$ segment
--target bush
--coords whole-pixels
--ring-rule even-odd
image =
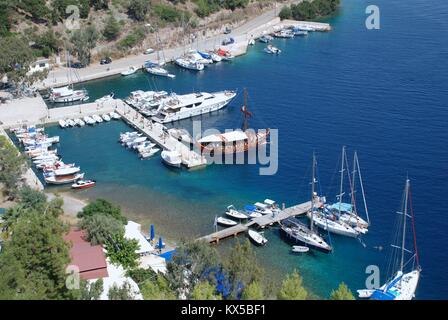
[[[286,6],[282,8],[279,14],[279,16],[281,20],[290,19],[292,16],[292,12],[290,7]]]
[[[121,49],[129,49],[139,44],[144,40],[146,35],[143,27],[139,27],[134,30],[118,43],[118,47]]]
[[[80,222],[79,227],[87,232],[87,240],[93,244],[93,245],[104,244],[114,236],[123,236],[124,230],[123,223],[112,216],[108,216],[104,214],[97,214],[93,215],[84,217]]]
[[[182,11],[181,11],[170,5],[169,5],[158,4],[154,6],[154,11],[157,16],[162,20],[166,21],[167,22],[175,22],[181,20],[182,15]]]
[[[110,14],[103,29],[102,34],[107,41],[111,41],[116,39],[119,35],[121,30],[121,26],[115,18],[113,14]]]
[[[128,15],[133,19],[139,21],[143,21],[146,16],[147,12],[148,14],[150,2],[147,0],[130,0],[130,2],[128,8]]]
[[[120,221],[124,224],[127,223],[127,219],[122,215],[121,210],[119,206],[114,205],[106,200],[102,199],[97,199],[84,207],[82,211],[78,213],[78,218],[83,218],[94,215],[99,214],[103,214],[114,218],[119,221]]]

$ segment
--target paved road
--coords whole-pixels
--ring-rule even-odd
[[[240,53],[245,50],[249,37],[258,29],[271,26],[279,21],[276,17],[279,8],[274,8],[248,21],[239,27],[235,28],[230,35],[221,34],[205,39],[198,40],[194,42],[193,46],[201,50],[212,49],[213,44],[220,44],[224,38],[231,36],[236,40],[236,44],[231,48]],[[126,70],[130,66],[135,66],[140,67],[148,60],[156,60],[156,53],[149,55],[142,54],[130,56],[114,61],[109,65],[101,65],[95,63],[83,69],[74,69],[77,80],[76,82],[80,82],[94,79],[118,74]],[[62,67],[54,70],[49,73],[48,78],[37,86],[39,89],[62,85],[66,84],[68,71],[66,67]],[[165,56],[167,60],[171,60],[183,54],[185,50],[185,46],[165,50]]]

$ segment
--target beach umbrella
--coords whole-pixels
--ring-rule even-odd
[[[150,229],[150,239],[151,241],[154,240],[155,236],[155,228],[154,224],[151,224]]]
[[[159,249],[162,249],[163,245],[162,237],[159,237],[159,241],[158,246]]]

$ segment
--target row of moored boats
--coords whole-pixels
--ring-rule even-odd
[[[59,126],[62,128],[77,127],[83,127],[86,125],[94,125],[98,123],[107,122],[108,122],[112,120],[117,120],[121,119],[121,116],[116,112],[112,111],[112,112],[100,115],[85,116],[82,118],[67,119],[63,119],[59,120]]]
[[[161,150],[155,146],[157,145],[148,140],[147,137],[140,133],[135,131],[136,132],[126,132],[120,134],[119,142],[124,146],[129,149],[134,150],[138,152],[140,159],[146,159],[151,157]]]
[[[73,163],[69,164],[64,163],[58,154],[58,150],[53,147],[60,142],[59,136],[55,136],[51,137],[45,134],[44,128],[37,128],[33,126],[26,126],[18,128],[12,130],[20,144],[23,146],[25,154],[30,158],[32,163],[37,169],[42,171],[44,180],[48,184],[56,185],[71,184],[73,189],[81,189],[91,187],[95,185],[95,181],[89,180],[84,180],[84,173],[81,172],[81,168]]]

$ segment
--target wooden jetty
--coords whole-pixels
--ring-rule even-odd
[[[170,135],[166,130],[165,126],[152,120],[148,119],[136,110],[131,107],[126,105],[123,109],[117,109],[116,111],[121,115],[122,119],[136,129],[140,131],[147,136],[160,147],[169,151],[176,151],[180,153],[182,158],[182,164],[189,168],[193,168],[206,165],[207,161],[205,157],[191,149],[187,146]]]
[[[212,243],[219,243],[220,240],[233,236],[235,237],[240,233],[246,232],[251,226],[256,226],[260,228],[264,228],[272,225],[288,218],[300,215],[306,214],[311,208],[311,201],[306,202],[292,206],[272,215],[271,214],[265,215],[261,217],[251,219],[251,221],[247,223],[243,224],[239,224],[213,233],[199,238],[196,240],[205,241]]]

